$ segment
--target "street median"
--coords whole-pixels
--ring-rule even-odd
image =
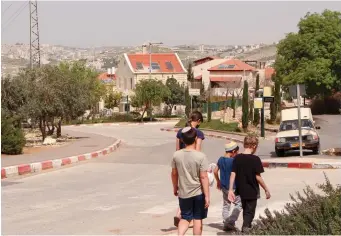
[[[41,172],[44,170],[59,168],[63,166],[69,165],[83,161],[104,156],[113,152],[118,149],[121,143],[120,138],[111,145],[106,148],[93,152],[69,157],[38,162],[33,163],[16,165],[12,166],[5,167],[1,169],[1,179],[3,179],[23,175],[33,173]]]

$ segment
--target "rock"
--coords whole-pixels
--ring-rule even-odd
[[[43,143],[43,145],[52,145],[57,143],[57,140],[52,138],[53,137],[46,137]]]

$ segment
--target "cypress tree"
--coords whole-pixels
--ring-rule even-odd
[[[271,103],[270,106],[270,119],[273,124],[276,120],[277,111],[276,109],[276,105],[275,101]],[[272,95],[274,95],[275,91],[275,87],[272,87]]]
[[[244,84],[243,92],[242,103],[242,126],[244,130],[246,130],[248,126],[249,116],[249,105],[248,88],[248,83],[245,79]]]
[[[189,118],[191,110],[191,99],[189,93],[189,87],[187,86],[185,90],[185,113],[187,118]]]
[[[235,114],[236,102],[234,94],[234,93],[233,91],[231,102],[231,107],[233,110],[233,116],[231,117],[235,118]]]
[[[207,117],[207,121],[209,122],[211,121],[212,113],[211,97],[210,90],[209,91],[207,103],[207,114],[208,112]]]
[[[259,124],[260,120],[260,113],[259,109],[256,109],[254,112],[254,114],[253,125],[256,126]],[[256,79],[256,85],[255,89],[256,93],[258,91],[260,87],[259,80],[259,74],[257,74]]]

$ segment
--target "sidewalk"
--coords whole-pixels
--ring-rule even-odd
[[[296,157],[287,157],[262,159],[263,165],[265,167],[270,167],[268,168],[277,167],[297,168],[312,169],[341,169],[341,157],[333,156],[322,155],[318,155],[318,156]]]
[[[116,139],[95,134],[77,132],[68,130],[64,127],[63,134],[67,134],[74,137],[78,137],[80,139],[72,141],[66,145],[48,148],[32,154],[25,154],[13,156],[11,155],[1,155],[1,166],[6,167],[16,165],[25,164],[50,160],[62,158],[79,155],[96,151],[106,148],[112,144],[116,141]]]

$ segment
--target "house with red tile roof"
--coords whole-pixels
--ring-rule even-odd
[[[187,72],[179,57],[176,53],[155,53],[149,54],[145,53],[135,54],[127,54],[125,53],[123,58],[120,62],[116,71],[117,85],[118,89],[126,92],[134,89],[136,85],[139,81],[144,79],[153,78],[166,82],[167,78],[174,77],[180,84],[187,83]]]
[[[199,65],[207,62],[210,61],[217,59],[221,59],[221,58],[214,56],[206,56],[208,57],[201,58],[197,60],[193,61],[194,66],[198,66]]]
[[[231,94],[234,92],[238,95],[243,87],[243,81],[246,80],[249,82],[249,88],[255,87],[255,80],[257,72],[256,68],[251,66],[240,60],[236,59],[214,59],[207,62],[198,65],[193,67],[194,75],[196,81],[190,85],[194,85],[204,83],[206,89],[210,86],[211,91],[214,96],[225,96],[227,91]]]
[[[116,86],[118,90],[123,92],[126,97],[127,94],[129,98],[133,93],[133,91],[137,83],[142,80],[151,78],[155,79],[160,80],[165,84],[167,79],[172,77],[176,79],[179,83],[184,85],[187,84],[187,72],[177,53],[154,53],[150,54],[145,52],[143,53],[133,54],[129,54],[125,53],[119,63],[116,72]],[[121,104],[120,111],[125,111],[124,104]]]

